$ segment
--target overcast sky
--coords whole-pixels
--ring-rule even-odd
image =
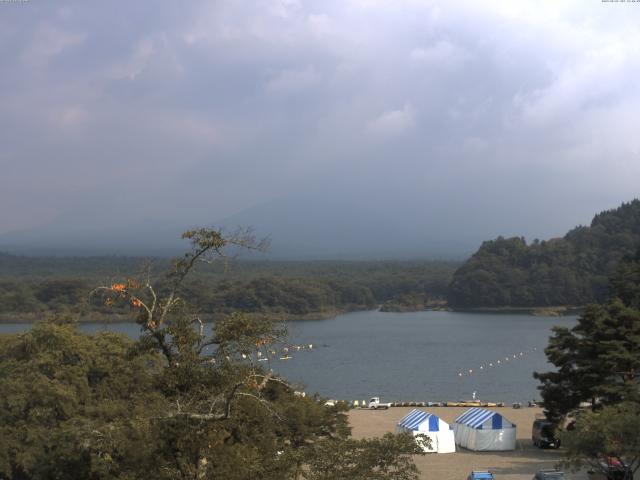
[[[572,224],[588,222],[593,213],[638,196],[640,173],[640,3],[609,3],[596,0],[534,2],[528,1],[326,0],[73,2],[34,0],[0,3],[0,233],[52,223],[121,225],[145,219],[165,219],[172,222],[214,222],[252,207],[314,192],[316,201],[322,192],[363,208],[451,212],[459,223],[489,226],[486,234],[521,234],[543,237],[563,234]]]

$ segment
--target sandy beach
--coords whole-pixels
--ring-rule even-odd
[[[537,470],[552,468],[560,461],[561,451],[550,449],[540,449],[533,446],[531,440],[532,424],[537,414],[542,414],[541,408],[528,408],[516,409],[504,407],[494,409],[502,414],[506,418],[517,425],[517,450],[508,452],[474,452],[462,449],[450,454],[430,454],[416,457],[416,463],[421,472],[421,479],[444,480],[465,479],[472,470],[491,470],[497,479],[512,480],[531,480]],[[399,407],[381,411],[359,410],[350,410],[349,418],[354,438],[365,438],[379,436],[395,430],[395,423],[415,407]],[[468,409],[455,407],[426,407],[422,409],[437,415],[451,425],[455,418]],[[585,479],[589,477],[584,474],[566,474],[569,479]]]

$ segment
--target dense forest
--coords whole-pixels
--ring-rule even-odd
[[[223,314],[235,311],[273,315],[285,318],[316,318],[330,316],[342,312],[375,308],[379,304],[386,311],[416,310],[444,303],[447,286],[459,264],[452,262],[331,262],[325,261],[309,262],[235,261],[228,265],[205,265],[183,285],[189,296],[189,307],[206,315]],[[0,254],[0,319],[7,321],[38,319],[50,314],[62,313],[75,315],[86,320],[116,320],[130,318],[129,305],[117,305],[107,308],[98,297],[93,297],[89,294],[96,286],[110,283],[115,276],[138,279],[146,275],[147,268],[156,278],[171,267],[169,259],[147,259],[132,257],[28,257]]]
[[[594,302],[602,302],[609,293],[608,279],[615,271],[621,259],[634,253],[640,244],[640,201],[636,199],[617,208],[596,215],[589,226],[578,226],[567,233],[564,237],[544,241],[534,240],[530,245],[522,238],[499,238],[484,242],[477,252],[456,272],[449,289],[448,300],[451,306],[461,308],[488,307],[504,307],[579,306]]]

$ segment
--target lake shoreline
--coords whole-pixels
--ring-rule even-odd
[[[467,313],[479,313],[502,314],[521,314],[535,316],[567,316],[580,315],[584,310],[586,306],[579,306],[562,305],[558,306],[519,307],[504,306],[506,307],[480,307],[460,308],[450,307],[448,311]]]
[[[304,321],[327,320],[348,313],[356,312],[379,311],[376,309],[355,309],[351,310],[340,310],[321,312],[315,312],[307,314],[269,313],[251,313],[243,312],[247,315],[257,317],[266,317],[276,321]],[[135,317],[131,315],[121,314],[96,314],[84,315],[70,314],[71,318],[77,323],[86,324],[112,324],[135,323]],[[57,313],[47,312],[40,314],[30,313],[0,314],[0,324],[33,324],[54,317]],[[206,323],[210,323],[221,317],[229,314],[209,315],[201,315],[200,318]]]
[[[457,308],[439,305],[436,307],[428,308],[393,310],[385,310],[381,304],[374,309],[366,308],[338,309],[329,311],[313,312],[305,314],[245,312],[248,316],[265,317],[278,321],[307,321],[328,320],[347,313],[378,311],[392,313],[410,313],[435,311],[469,313],[474,314],[513,314],[533,316],[555,316],[560,317],[565,316],[580,315],[585,307],[581,306],[522,307],[489,307]],[[69,314],[79,323],[90,323],[113,324],[136,322],[132,315],[115,313],[103,314],[93,312],[87,315]],[[55,312],[37,313],[17,313],[0,313],[0,324],[31,324],[55,316]],[[205,323],[210,323],[221,317],[230,313],[215,315],[200,315]]]

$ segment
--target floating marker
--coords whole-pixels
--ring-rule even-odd
[[[478,372],[478,370],[483,371],[487,368],[491,368],[495,366],[499,366],[503,362],[507,362],[512,359],[516,359],[522,357],[526,354],[537,350],[537,347],[533,347],[532,349],[524,351],[516,352],[507,356],[505,356],[503,360],[501,359],[494,362],[487,362],[489,363],[479,365],[475,370]],[[469,370],[459,371],[458,373],[458,377],[463,377],[474,373],[474,369],[467,369]]]

